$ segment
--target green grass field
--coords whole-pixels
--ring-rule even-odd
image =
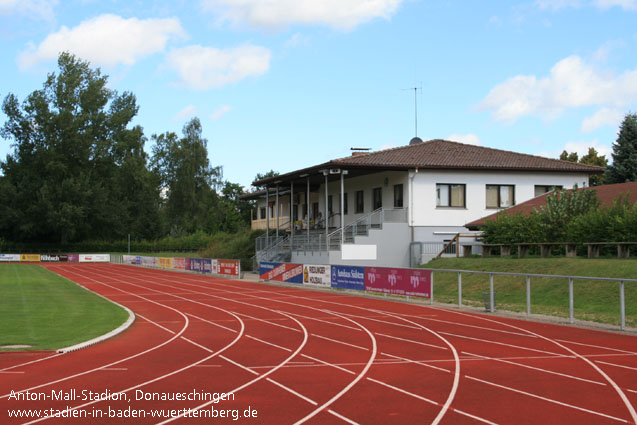
[[[28,350],[47,350],[61,348],[94,338],[115,329],[128,318],[128,313],[123,309],[38,265],[8,264],[0,264],[0,347],[10,345],[29,345]],[[3,352],[9,349],[0,348]]]
[[[637,278],[637,260],[565,258],[527,258],[523,259],[505,258],[442,258],[431,262],[422,267],[431,268],[482,271],[490,271],[595,277]],[[619,324],[619,283],[587,280],[574,280],[574,310],[576,318],[604,323]],[[568,295],[568,279],[531,278],[532,313],[563,317],[568,317],[569,300]],[[496,305],[498,309],[522,312],[526,311],[525,277],[495,276]],[[489,275],[477,275],[463,274],[463,305],[484,306],[483,295],[489,291]],[[434,283],[434,298],[437,302],[457,303],[457,273],[435,272]],[[626,326],[637,326],[637,283],[625,283]]]

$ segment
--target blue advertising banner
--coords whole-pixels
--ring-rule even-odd
[[[203,274],[204,273],[212,273],[212,260],[210,259],[201,259],[201,265]]]
[[[193,271],[199,272],[203,272],[203,268],[202,259],[196,258],[190,258],[190,270]]]
[[[331,287],[343,289],[365,290],[365,278],[364,267],[348,266],[339,266],[331,265]]]
[[[283,263],[278,263],[260,262],[260,278],[264,280],[278,281],[292,283],[303,283],[303,265],[299,264]]]

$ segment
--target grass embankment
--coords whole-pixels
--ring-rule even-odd
[[[0,346],[15,345],[28,345],[27,350],[48,350],[70,346],[96,337],[115,329],[128,318],[127,312],[121,308],[40,266],[19,264],[0,264]],[[7,350],[0,347],[0,351]]]
[[[424,268],[540,274],[622,278],[637,279],[637,260],[562,258],[537,259],[529,258],[522,259],[504,258],[444,258],[429,262]],[[619,283],[587,280],[574,280],[574,313],[576,318],[604,323],[619,324]],[[563,317],[568,317],[569,307],[568,279],[531,278],[531,313]],[[495,276],[494,281],[496,296],[497,309],[526,312],[526,286],[524,277]],[[462,274],[463,292],[463,305],[484,306],[483,294],[489,292],[489,275]],[[434,279],[434,299],[439,302],[457,303],[458,273],[436,272]],[[625,288],[626,326],[637,326],[637,283],[627,282]]]

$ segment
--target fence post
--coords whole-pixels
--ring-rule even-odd
[[[431,274],[431,282],[430,280],[431,285],[429,286],[431,286],[430,291],[431,289],[430,298],[430,305],[433,305],[434,299],[434,273],[432,269]]]
[[[625,330],[625,292],[624,281],[620,281],[620,328],[622,331]]]
[[[573,278],[569,278],[569,321],[571,324],[574,323],[574,303]]]
[[[461,308],[462,306],[462,276],[461,272],[458,272],[458,307]]]
[[[495,302],[494,283],[494,279],[493,274],[489,274],[490,286],[490,312],[494,313],[495,309]]]
[[[531,289],[530,276],[526,276],[526,312],[527,316],[531,316]]]

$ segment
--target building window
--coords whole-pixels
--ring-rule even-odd
[[[437,207],[466,207],[465,188],[466,184],[436,184],[436,203]]]
[[[356,204],[355,213],[363,213],[364,211],[364,192],[361,190],[356,192]]]
[[[540,196],[546,193],[550,192],[554,190],[561,190],[563,187],[560,185],[535,185],[535,197]]]
[[[328,197],[328,214],[331,215],[332,215],[333,211],[333,197],[334,196],[330,195]]]
[[[348,195],[349,194],[345,193],[343,195],[343,203],[344,203],[343,208],[343,212],[346,216],[348,213]]]
[[[266,209],[265,207],[261,207],[260,210],[260,219],[266,219]]]
[[[377,209],[382,208],[382,188],[378,187],[373,189],[373,210]]]
[[[515,204],[514,185],[486,185],[486,208],[504,208],[509,207]]]
[[[398,185],[394,185],[394,208],[403,208],[403,184],[396,184]]]

